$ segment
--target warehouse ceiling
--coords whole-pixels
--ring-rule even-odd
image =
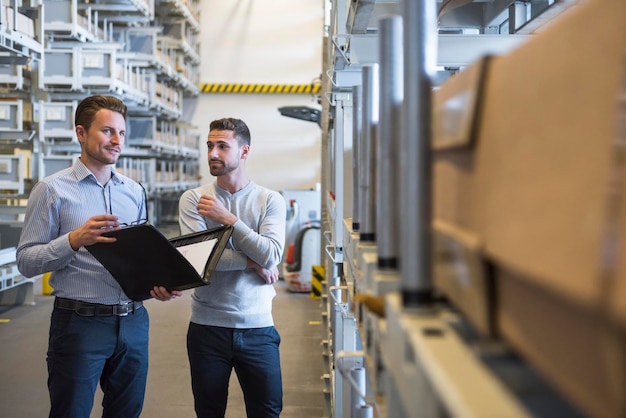
[[[480,33],[505,34],[527,34],[532,33],[571,6],[575,4],[580,0],[526,0],[522,1],[508,0],[438,0],[438,14],[440,31],[463,30],[469,28],[476,30]]]
[[[439,30],[441,34],[511,34],[515,33],[524,34],[532,33],[567,8],[582,0],[442,0],[437,0]],[[395,0],[353,0],[351,4],[351,33],[356,34],[375,33],[378,18],[391,13],[398,13],[399,1]]]
[[[436,82],[440,83],[452,73],[468,65],[486,54],[496,55],[508,52],[522,43],[567,9],[586,0],[436,0],[437,12],[438,45],[437,59],[438,73]],[[378,61],[378,25],[381,18],[391,15],[402,15],[402,0],[350,0],[347,10],[340,9],[337,14],[337,21],[330,23],[335,55],[334,60],[335,81],[338,88],[360,82],[360,66]],[[346,21],[345,27],[338,23]]]

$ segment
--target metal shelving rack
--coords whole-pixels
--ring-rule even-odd
[[[129,139],[124,156],[118,168],[142,182],[151,193],[150,198],[158,206],[161,193],[179,191],[198,183],[198,163],[200,136],[195,128],[182,120],[184,99],[199,94],[199,1],[169,1],[141,0],[115,1],[43,0],[27,3],[15,0],[9,3],[1,2],[0,35],[2,42],[0,57],[0,83],[2,87],[0,107],[0,136],[3,140],[3,154],[13,154],[16,149],[24,149],[22,158],[12,157],[20,165],[19,193],[11,197],[23,199],[28,195],[29,188],[37,179],[72,163],[81,150],[74,136],[73,115],[78,101],[90,94],[110,94],[120,97],[129,107]],[[154,214],[163,212],[157,208]]]
[[[0,240],[12,243],[19,235],[20,218],[23,212],[22,199],[28,191],[29,185],[31,163],[30,156],[33,148],[36,148],[36,127],[37,107],[32,104],[30,91],[33,86],[33,75],[43,58],[43,27],[42,23],[43,7],[39,1],[2,0],[0,4],[0,199],[4,204],[0,213]],[[3,245],[0,254],[0,304],[33,303],[33,283],[35,278],[25,279],[17,270],[15,262],[15,248],[10,245]]]
[[[322,90],[322,222],[325,277],[322,290],[323,346],[326,417],[518,417],[541,416],[530,397],[539,395],[558,411],[580,416],[534,373],[498,342],[483,340],[468,321],[434,292],[430,280],[430,221],[429,168],[431,89],[484,55],[503,53],[524,42],[538,22],[570,6],[571,2],[542,2],[488,1],[484,2],[333,0],[325,1],[326,11]],[[446,3],[460,12],[437,16],[436,10]],[[401,97],[392,95],[399,75],[403,82]],[[394,54],[399,30],[404,48]],[[398,186],[400,191],[387,196],[384,189]],[[393,150],[393,155],[381,155],[381,150]],[[413,118],[400,119],[403,110]],[[400,219],[399,228],[390,221]]]
[[[0,248],[11,248],[17,245],[26,201],[31,187],[38,179],[73,164],[81,150],[74,133],[74,113],[78,102],[89,94],[109,94],[121,98],[129,107],[128,142],[117,169],[143,184],[148,193],[151,222],[161,227],[176,222],[176,206],[171,204],[185,189],[199,185],[199,168],[200,136],[195,127],[182,120],[184,99],[199,94],[199,0],[131,0],[109,1],[57,0],[0,0],[0,201]]]
[[[70,122],[77,102],[81,96],[94,93],[113,94],[123,99],[129,108],[128,139],[124,153],[118,164],[118,170],[144,184],[152,203],[150,220],[160,225],[161,201],[164,194],[180,192],[191,185],[198,184],[198,162],[200,138],[195,128],[182,121],[184,98],[198,95],[199,44],[187,41],[200,35],[198,1],[180,2],[145,0],[83,2],[79,0],[58,1],[44,0],[44,6],[49,3],[55,10],[52,16],[47,15],[46,36],[48,40],[44,67],[40,72],[40,91],[49,99],[42,102],[42,139],[47,155],[66,155],[68,164],[80,150],[73,135],[73,123],[69,123],[70,130],[55,131],[47,128],[59,123],[57,107],[73,105],[74,109],[63,112]],[[163,24],[163,19],[173,19],[187,31],[168,30],[168,24]]]

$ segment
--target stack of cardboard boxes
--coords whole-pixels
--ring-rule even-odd
[[[626,1],[588,0],[564,13],[550,26],[511,53],[482,60],[443,84],[434,96],[434,169],[433,208],[436,241],[435,284],[486,334],[505,340],[583,411],[593,417],[626,417]]]

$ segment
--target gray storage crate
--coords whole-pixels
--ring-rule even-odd
[[[56,39],[74,39],[82,42],[91,41],[100,41],[104,40],[104,33],[98,26],[96,19],[96,15],[89,9],[83,10],[80,14],[78,10],[78,0],[42,0],[45,7],[44,21],[45,19],[45,34]]]
[[[32,104],[28,102],[24,102],[21,98],[14,100],[0,100],[0,131],[23,131],[29,129],[28,123],[32,122],[33,114]]]
[[[0,84],[10,90],[22,90],[29,89],[31,84],[31,74],[27,67],[19,65],[0,65]]]
[[[0,195],[13,195],[15,194],[20,195],[24,194],[24,180],[25,164],[23,155],[0,155]]]
[[[57,140],[76,142],[74,122],[74,116],[77,105],[77,101],[61,102],[46,102],[40,101],[40,111],[39,126],[40,138],[45,142],[53,142]]]

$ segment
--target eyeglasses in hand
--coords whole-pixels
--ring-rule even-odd
[[[139,182],[137,182],[142,189],[143,193],[143,207],[145,210],[146,217],[138,219],[130,223],[119,223],[119,226],[123,228],[148,223],[148,204],[147,193],[143,185]],[[113,214],[112,206],[111,201],[112,203],[111,194],[111,187],[108,187],[109,199],[109,214]]]

